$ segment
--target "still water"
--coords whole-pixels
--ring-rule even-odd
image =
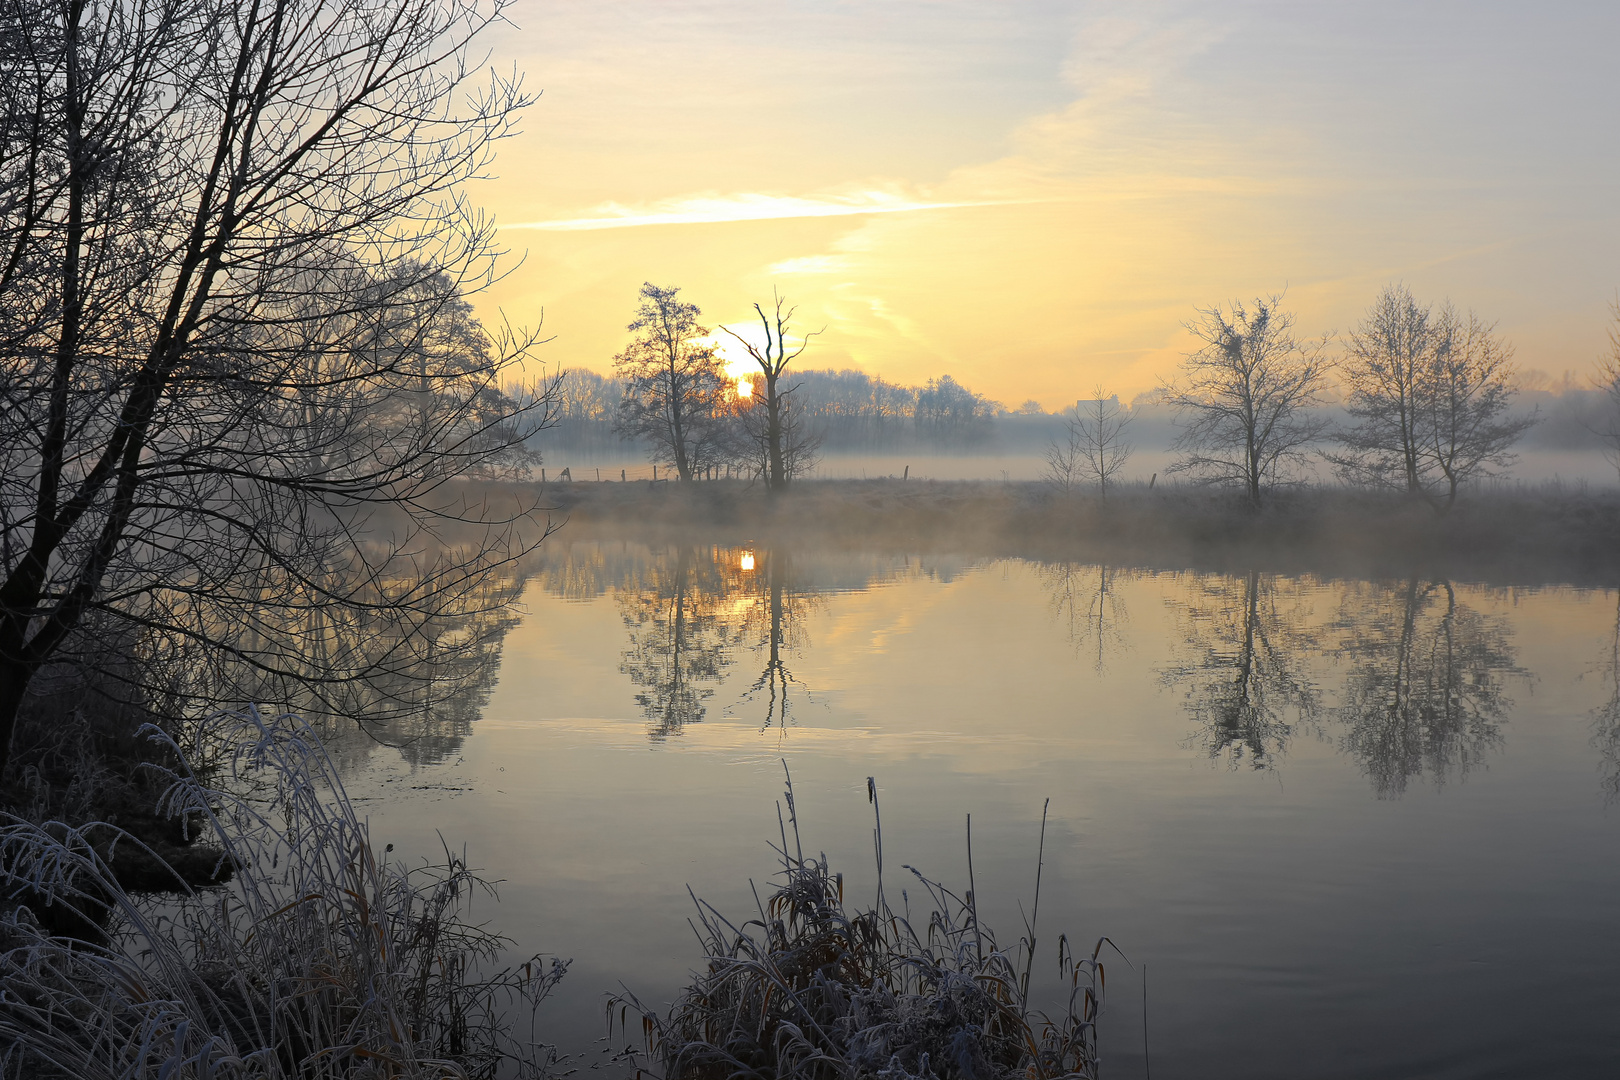
[[[699,957],[686,887],[740,919],[754,906],[748,880],[769,878],[784,764],[791,770],[806,846],[825,851],[859,895],[875,886],[867,776],[879,783],[890,895],[902,862],[951,884],[966,884],[965,817],[970,814],[983,918],[1014,942],[1033,893],[1042,805],[1050,797],[1038,930],[1054,976],[1058,934],[1087,943],[1106,933],[1130,959],[1109,962],[1102,1042],[1106,1076],[1144,1076],[1144,1007],[1154,1077],[1609,1076],[1620,1074],[1620,718],[1616,592],[1558,587],[1504,589],[1424,576],[1366,583],[1252,572],[1229,575],[942,556],[551,540],[524,590],[520,621],[507,634],[481,716],[432,755],[375,751],[351,767],[377,839],[427,853],[441,833],[502,883],[499,903],[478,910],[522,946],[575,960],[546,1016],[551,1040],[580,1051],[603,1035],[603,997],[623,984],[649,1002],[667,1001]]]

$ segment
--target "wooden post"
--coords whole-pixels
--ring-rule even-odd
[[[902,479],[907,481],[909,478],[909,463],[905,467]]]

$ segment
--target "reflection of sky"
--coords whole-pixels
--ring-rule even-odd
[[[555,332],[547,362],[603,368],[620,346],[642,280],[681,285],[712,323],[740,323],[774,285],[803,306],[803,329],[828,328],[805,359],[817,366],[856,365],[908,383],[945,371],[1010,404],[1032,396],[1055,408],[1100,380],[1128,394],[1150,388],[1187,347],[1180,325],[1195,306],[1286,287],[1307,333],[1348,327],[1385,281],[1403,279],[1421,296],[1475,306],[1516,342],[1525,367],[1585,371],[1603,346],[1604,305],[1617,283],[1617,97],[1610,50],[1620,35],[1620,9],[1605,4],[1365,3],[1351,5],[895,2],[887,4],[574,4],[533,0],[493,42],[496,62],[523,67],[529,87],[544,91],[476,196],[507,225],[501,239],[528,259],[482,303]]]
[[[963,815],[974,814],[975,868],[990,923],[1015,940],[1018,897],[1029,900],[1041,799],[1052,796],[1040,925],[1047,946],[1107,933],[1152,970],[1153,1061],[1167,1073],[1221,1077],[1413,1075],[1422,1070],[1573,1075],[1620,1052],[1613,1026],[1620,941],[1609,931],[1620,872],[1612,857],[1620,820],[1605,810],[1589,714],[1610,692],[1600,667],[1613,634],[1614,595],[1457,586],[1459,604],[1504,624],[1526,678],[1509,676],[1504,741],[1461,782],[1414,781],[1400,798],[1379,798],[1331,723],[1299,726],[1273,772],[1230,768],[1190,740],[1183,684],[1163,688],[1160,673],[1184,649],[1182,604],[1208,594],[1193,575],[1156,574],[1115,579],[1129,617],[1100,674],[1058,613],[1036,568],[1014,561],[929,572],[883,572],[880,586],[830,593],[804,612],[791,672],[809,694],[787,731],[762,731],[742,697],[765,659],[744,649],[711,700],[710,718],[654,746],[618,664],[626,633],[613,593],[571,602],[531,589],[525,622],[507,637],[498,686],[458,765],[417,771],[412,785],[472,788],[456,797],[388,797],[368,805],[379,837],[433,849],[438,828],[504,884],[501,907],[481,909],[527,946],[578,958],[552,1019],[580,1045],[598,1033],[600,993],[622,979],[655,1003],[699,960],[690,934],[685,883],[737,918],[754,910],[747,879],[768,876],[782,757],[792,766],[807,847],[828,851],[859,896],[871,887],[868,774],[880,782],[892,894],[907,862],[957,885],[965,878]],[[1137,979],[1123,963],[1111,966],[1104,1029],[1110,1076],[1135,1077]],[[1306,581],[1280,585],[1319,631],[1339,617],[1346,596],[1399,592],[1399,583],[1355,587]],[[1309,659],[1331,706],[1352,661],[1329,652]],[[1481,1025],[1510,979],[1517,995],[1514,1025]]]

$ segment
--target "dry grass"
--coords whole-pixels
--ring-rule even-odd
[[[564,965],[539,959],[488,975],[479,972],[505,948],[505,939],[465,920],[472,895],[489,889],[448,846],[440,865],[408,868],[375,851],[329,760],[308,728],[290,716],[270,719],[254,711],[216,718],[190,747],[167,746],[181,766],[171,771],[160,809],[199,833],[235,873],[228,886],[196,891],[175,874],[176,899],[131,894],[112,871],[120,846],[140,843],[111,825],[36,824],[11,816],[0,829],[4,897],[36,907],[59,905],[108,930],[105,943],[50,936],[27,905],[15,905],[0,928],[0,1075],[10,1078],[323,1078],[545,1076],[554,1065],[549,1047],[515,1033],[508,1018],[536,1005],[561,977]],[[204,785],[187,761],[216,761],[217,786]]]
[[[738,1078],[822,1080],[869,1077],[881,1080],[1033,1080],[1097,1076],[1096,1027],[1103,983],[1102,938],[1088,955],[1075,957],[1061,938],[1057,949],[1069,1000],[1059,1016],[1032,1011],[1029,994],[1039,890],[1022,938],[1008,950],[978,920],[973,890],[961,896],[909,867],[925,903],[918,919],[907,899],[898,912],[884,899],[881,822],[874,832],[879,881],[875,906],[852,912],[846,905],[842,875],[832,873],[825,857],[803,856],[789,780],[787,823],[781,829],[779,884],[758,906],[758,917],[737,925],[697,897],[697,929],[707,954],[707,965],[664,1016],[647,1008],[629,991],[609,1003],[610,1020],[624,1030],[639,1017],[649,1060],[644,1070],[671,1080],[734,1080]]]

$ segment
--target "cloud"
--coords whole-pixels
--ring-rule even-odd
[[[834,274],[848,272],[851,264],[847,257],[836,255],[814,255],[791,258],[772,264],[768,269],[769,274],[775,276]]]
[[[581,231],[652,226],[904,213],[1002,204],[1005,200],[944,202],[920,199],[889,190],[873,189],[845,193],[808,196],[775,195],[762,193],[706,194],[669,199],[638,206],[606,203],[584,216],[505,224],[500,228],[554,231]]]

